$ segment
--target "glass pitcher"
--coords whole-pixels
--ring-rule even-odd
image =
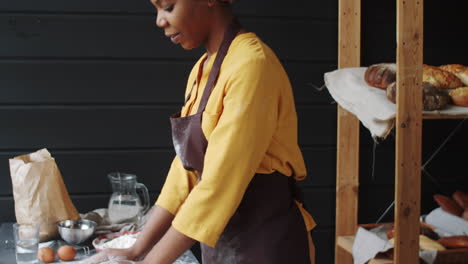
[[[149,195],[147,187],[143,184],[137,182],[136,175],[117,172],[113,172],[108,174],[109,179],[112,187],[113,192],[109,201],[108,210],[108,214],[109,218],[112,223],[123,223],[136,222],[149,208]],[[141,188],[143,200],[143,204],[142,204],[136,190]]]

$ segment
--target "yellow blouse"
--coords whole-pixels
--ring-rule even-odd
[[[297,120],[292,89],[286,73],[273,51],[253,33],[245,33],[239,35],[234,39],[222,64],[218,80],[211,94],[203,115],[202,128],[208,142],[204,163],[203,179],[198,184],[196,172],[185,171],[177,155],[172,164],[163,188],[156,204],[175,215],[172,225],[175,229],[189,237],[213,247],[240,203],[247,187],[255,173],[269,174],[278,171],[287,176],[294,175],[297,180],[303,180],[307,174],[302,155],[297,142]],[[189,99],[181,111],[182,116],[195,114],[201,99],[215,57],[214,53],[209,59],[205,53],[193,67],[187,83],[186,98],[193,89]],[[309,231],[315,226],[314,219],[298,204]],[[208,60],[204,68],[199,68]]]

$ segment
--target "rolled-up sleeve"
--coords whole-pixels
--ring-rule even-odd
[[[271,142],[277,124],[279,96],[280,92],[277,84],[271,83],[276,80],[268,75],[268,63],[261,59],[257,59],[245,65],[240,65],[233,70],[232,78],[228,78],[224,87],[225,95],[223,102],[223,110],[215,127],[208,137],[208,145],[205,157],[202,179],[192,190],[185,201],[181,206],[172,224],[178,231],[196,240],[213,247],[242,200],[247,187],[264,157]]]
[[[172,163],[166,179],[165,183],[159,196],[155,204],[165,209],[174,215],[176,215],[179,209],[184,202],[195,185],[197,181],[197,177],[194,172],[188,171],[184,169],[180,160],[176,155]]]

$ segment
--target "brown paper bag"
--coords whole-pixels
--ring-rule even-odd
[[[33,223],[40,223],[40,241],[47,241],[58,237],[57,221],[70,219],[75,220],[80,218],[80,217],[68,194],[60,172],[54,160],[46,149],[42,149],[38,151],[30,154],[19,156],[9,160],[15,206],[15,213],[17,222],[22,224]]]

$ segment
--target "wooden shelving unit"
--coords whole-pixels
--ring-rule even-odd
[[[468,114],[459,114],[455,115],[437,114],[423,114],[423,119],[466,119],[468,118]]]
[[[395,245],[393,259],[373,259],[368,263],[373,264],[394,263],[398,264],[419,263],[419,217],[420,213],[422,124],[423,119],[468,119],[468,114],[451,114],[422,111],[422,86],[423,40],[423,0],[396,0],[397,10],[397,83],[398,88],[395,126],[396,132],[395,193]],[[336,229],[335,264],[349,264],[353,263],[351,252],[354,241],[354,235],[358,226],[359,156],[359,120],[352,114],[338,105],[337,144],[336,212]],[[338,68],[359,67],[361,54],[361,0],[339,0],[339,35]],[[460,249],[439,252],[437,259],[466,260],[466,250]]]
[[[395,245],[393,259],[372,259],[369,264],[393,263],[400,264],[419,263],[419,217],[420,213],[422,125],[423,119],[468,119],[468,114],[452,114],[436,112],[422,112],[422,105],[423,24],[423,0],[396,0],[397,8],[397,85],[398,89],[397,98],[395,127],[396,131],[395,194]],[[359,119],[338,105],[337,130],[337,167],[336,190],[336,229],[335,264],[349,264],[353,263],[351,252],[354,241],[354,235],[358,226],[359,156]],[[338,68],[359,67],[361,54],[361,0],[339,0],[339,9]],[[446,263],[465,263],[467,251],[463,249],[455,249],[438,252],[437,260],[450,260]],[[455,258],[459,262],[452,262]]]
[[[369,263],[419,263],[419,230],[421,167],[421,143],[423,114],[422,113],[422,89],[423,37],[423,0],[397,0],[397,81],[398,91],[397,98],[396,131],[395,195],[395,247],[393,260],[373,260]],[[353,263],[351,250],[357,225],[359,178],[359,120],[352,114],[338,106],[336,209],[336,232],[335,263],[340,264]],[[339,0],[339,37],[338,68],[360,67],[361,11],[361,5],[360,0]],[[428,115],[423,118],[434,119],[447,118],[443,115]],[[459,118],[465,116],[450,116],[450,118]]]

